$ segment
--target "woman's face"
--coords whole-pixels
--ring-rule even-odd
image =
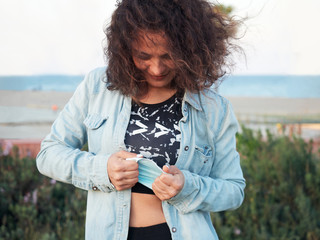
[[[134,63],[137,68],[143,72],[144,79],[147,81],[149,89],[152,88],[170,88],[170,84],[173,79],[175,75],[174,63],[170,56],[170,52],[168,50],[167,41],[164,35],[160,33],[159,34],[151,33],[143,33],[139,39],[132,44],[132,48],[133,50],[132,55]]]

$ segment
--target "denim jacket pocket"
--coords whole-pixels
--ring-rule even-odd
[[[194,154],[194,158],[196,162],[196,168],[194,169],[195,173],[201,174],[201,175],[205,176],[209,175],[213,162],[213,150],[211,146],[207,145],[202,146],[200,147],[196,145],[195,148]]]
[[[96,154],[100,151],[101,147],[102,138],[105,127],[106,124],[105,124],[108,119],[108,117],[106,116],[102,116],[98,114],[88,114],[86,118],[85,118],[83,122],[86,127],[87,127],[88,141],[88,145],[89,151]]]
[[[84,125],[89,129],[94,130],[99,128],[108,118],[109,117],[104,117],[98,114],[89,114],[84,120]]]

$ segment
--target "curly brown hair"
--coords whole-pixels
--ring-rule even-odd
[[[136,68],[132,58],[132,43],[138,39],[140,32],[164,33],[167,39],[170,56],[175,64],[176,75],[172,82],[172,87],[181,90],[187,90],[193,92],[200,91],[211,86],[220,78],[225,75],[227,67],[230,63],[227,58],[230,54],[232,46],[229,40],[234,37],[235,22],[218,11],[214,10],[214,6],[205,0],[123,0],[118,2],[117,7],[112,16],[111,22],[105,30],[107,45],[104,49],[108,66],[106,71],[109,90],[119,90],[122,94],[136,97],[144,94],[146,90],[146,84],[143,80],[141,71]]]

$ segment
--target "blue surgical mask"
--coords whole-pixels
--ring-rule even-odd
[[[138,171],[139,169],[139,174],[138,178],[139,178],[138,182],[151,189],[152,189],[152,185],[156,178],[162,174],[163,173],[165,173],[155,162],[149,159],[137,157],[138,158],[128,158],[125,160],[133,160],[137,162],[138,162],[139,166]]]

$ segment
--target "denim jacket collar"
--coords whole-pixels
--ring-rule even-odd
[[[188,103],[194,108],[199,111],[203,111],[201,104],[200,93],[191,93],[190,91],[186,91],[185,95],[184,96],[183,100]]]
[[[201,105],[201,100],[199,91],[198,93],[193,93],[189,91],[186,91],[185,95],[184,93],[183,101],[188,103],[189,104],[194,108],[199,111],[203,111],[203,109]],[[131,105],[132,101],[131,97],[127,96],[125,98],[125,104],[126,108],[131,108]]]

